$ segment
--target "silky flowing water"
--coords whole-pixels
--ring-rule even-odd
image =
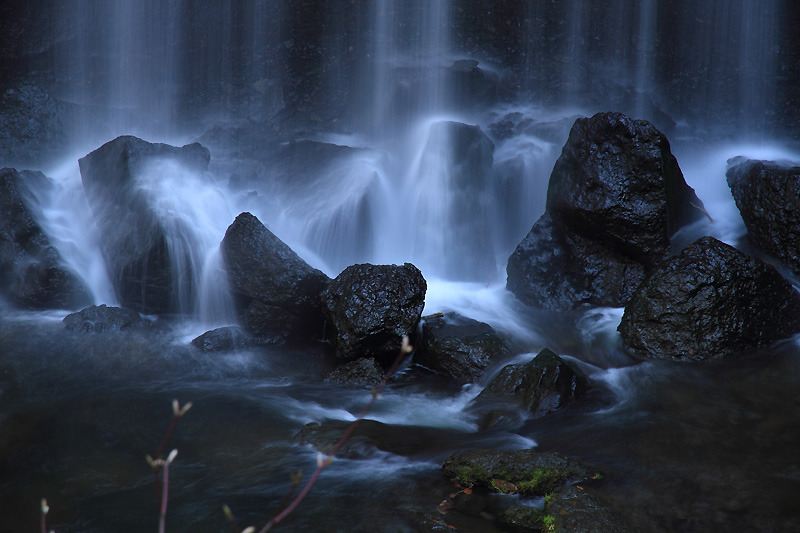
[[[328,346],[238,348],[210,355],[192,347],[191,339],[213,327],[235,323],[217,246],[237,213],[251,211],[303,258],[332,277],[355,262],[416,263],[428,281],[425,314],[452,310],[489,324],[518,347],[511,361],[499,361],[480,382],[462,387],[407,362],[367,416],[397,428],[402,436],[380,444],[354,439],[358,458],[339,457],[324,472],[310,494],[279,531],[427,531],[450,522],[459,531],[492,531],[495,526],[478,516],[440,516],[436,506],[455,489],[440,475],[441,462],[454,451],[476,448],[552,450],[584,461],[601,476],[585,484],[643,531],[800,531],[797,444],[800,440],[800,340],[791,338],[765,350],[711,363],[641,362],[625,354],[616,331],[623,309],[593,309],[560,314],[526,308],[505,290],[505,265],[509,255],[544,210],[547,180],[575,117],[602,110],[575,105],[577,95],[592,86],[584,68],[590,46],[580,37],[590,22],[581,2],[567,2],[568,65],[556,75],[564,78],[563,102],[537,102],[535,50],[525,49],[531,68],[525,87],[533,96],[480,111],[448,105],[453,90],[441,69],[457,60],[445,22],[454,16],[457,2],[409,3],[407,10],[382,1],[370,6],[371,61],[365,75],[364,116],[354,113],[351,130],[320,128],[300,139],[351,147],[344,156],[319,163],[312,180],[287,179],[277,162],[259,161],[262,180],[241,188],[231,176],[254,161],[210,141],[210,172],[199,175],[158,161],[137,179],[168,228],[176,257],[190,258],[181,268],[198,282],[181,290],[180,315],[155,318],[152,328],[87,335],[66,332],[61,321],[70,310],[22,311],[0,301],[0,448],[7,451],[0,479],[0,532],[36,530],[41,497],[50,503],[49,526],[59,532],[156,531],[158,519],[156,488],[144,455],[153,453],[171,420],[171,400],[194,403],[167,447],[180,450],[171,470],[167,531],[227,531],[222,505],[231,507],[240,527],[265,524],[289,488],[290,474],[302,470],[306,479],[316,467],[317,452],[294,438],[310,422],[351,421],[371,397],[369,388],[322,383],[335,364]],[[67,262],[82,275],[98,304],[118,305],[100,250],[98,233],[81,185],[77,159],[121,133],[178,146],[199,138],[213,123],[241,124],[234,87],[227,84],[203,125],[180,124],[181,74],[192,71],[198,84],[229,79],[237,68],[269,93],[282,73],[261,51],[278,42],[282,12],[260,1],[246,6],[238,18],[254,25],[247,35],[232,35],[231,10],[192,12],[190,28],[180,28],[182,10],[148,0],[142,10],[117,0],[92,9],[84,6],[65,15],[64,24],[99,24],[98,34],[84,34],[56,60],[62,79],[84,79],[93,69],[104,75],[98,88],[72,82],[67,98],[78,104],[99,103],[76,133],[76,152],[63,161],[41,163],[57,186],[51,196],[39,198],[43,226]],[[726,160],[734,156],[800,161],[780,140],[764,139],[762,110],[769,105],[768,73],[774,2],[762,10],[697,8],[696,18],[715,22],[716,41],[688,31],[685,41],[720,58],[719,46],[733,43],[732,26],[745,36],[741,50],[731,45],[723,57],[756,73],[741,80],[742,141],[721,140],[715,129],[678,123],[670,141],[688,184],[696,189],[710,216],[675,235],[676,245],[705,234],[739,245],[746,231],[725,183]],[[473,227],[487,228],[495,268],[487,274],[457,252],[456,222],[463,214],[446,156],[452,145],[441,124],[453,120],[483,129],[511,113],[547,126],[546,133],[520,133],[495,142],[492,166],[517,165],[519,182],[491,184],[471,192],[487,200],[488,209],[472,214]],[[586,396],[543,418],[481,431],[469,404],[504,363],[527,361],[545,347],[580,364],[593,384]],[[620,24],[603,39],[628,43],[611,62],[635,89],[635,108],[644,112],[653,83],[656,2],[644,0],[634,12],[613,1]],[[143,51],[164,49],[204,27],[203,49],[154,58]],[[398,70],[421,82],[398,102],[389,99]],[[546,14],[546,3],[530,2],[531,21]],[[497,497],[486,502],[489,511],[519,501]],[[224,57],[235,41],[242,55]],[[112,51],[107,57],[91,54],[97,46]]]

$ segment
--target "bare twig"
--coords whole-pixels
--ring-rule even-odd
[[[46,533],[46,516],[49,511],[49,507],[45,498],[42,498],[41,503],[41,533]]]
[[[385,375],[379,386],[372,390],[370,399],[339,440],[325,457],[320,453],[317,458],[317,467],[301,491],[287,507],[275,515],[258,533],[265,533],[284,519],[298,506],[309,492],[325,468],[331,464],[335,456],[360,422],[366,415],[406,355],[412,352],[413,348],[409,343],[408,337],[404,335],[401,348],[394,362]]]
[[[178,400],[174,399],[172,402],[173,417],[167,430],[158,446],[154,455],[155,459],[148,457],[148,462],[153,470],[154,474],[154,478],[157,504],[160,510],[163,502],[161,481],[159,475],[161,456],[164,449],[176,427],[179,419],[183,417],[192,406],[191,400],[181,407]]]
[[[173,449],[165,461],[162,461],[163,475],[163,490],[161,500],[159,519],[159,533],[165,533],[165,524],[168,496],[169,466],[176,456],[178,452],[177,449]]]

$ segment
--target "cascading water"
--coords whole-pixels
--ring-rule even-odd
[[[548,178],[576,115],[615,108],[664,125],[685,176],[713,218],[686,229],[736,244],[746,231],[725,184],[726,159],[736,155],[800,161],[800,155],[768,140],[775,104],[775,53],[781,2],[718,1],[678,6],[655,1],[493,3],[492,8],[444,0],[358,3],[231,1],[198,8],[195,2],[118,1],[55,6],[60,45],[33,65],[52,63],[53,93],[80,110],[74,128],[76,156],[65,164],[41,161],[56,184],[52,196],[40,199],[43,227],[69,265],[84,276],[96,303],[117,304],[75,160],[119,133],[180,145],[197,138],[211,150],[210,171],[202,175],[168,161],[155,161],[135,178],[168,238],[181,312],[152,330],[130,329],[103,336],[71,336],[62,327],[63,312],[27,313],[0,304],[0,421],[14,439],[0,436],[0,501],[25,511],[7,527],[22,531],[38,520],[34,503],[47,495],[55,530],[136,531],[155,529],[150,472],[140,458],[159,442],[173,397],[196,404],[172,438],[180,453],[171,471],[168,529],[225,529],[218,502],[229,503],[242,526],[264,522],[285,491],[289,471],[313,470],[317,454],[293,439],[306,422],[350,422],[370,395],[363,389],[320,382],[332,366],[320,349],[240,347],[214,354],[201,353],[186,342],[203,329],[234,323],[218,245],[237,213],[250,211],[308,262],[333,277],[353,262],[415,263],[428,280],[425,314],[453,310],[491,325],[519,346],[511,362],[525,362],[548,346],[588,373],[596,386],[581,403],[512,429],[502,425],[482,432],[471,404],[487,380],[462,387],[410,367],[383,394],[369,417],[386,424],[355,445],[326,471],[288,527],[300,531],[414,530],[428,518],[444,523],[435,506],[454,489],[439,478],[441,461],[451,452],[467,448],[539,448],[581,457],[609,476],[596,490],[645,530],[672,530],[795,525],[791,444],[800,438],[792,393],[799,374],[793,340],[774,349],[769,360],[742,360],[711,367],[638,363],[620,350],[617,329],[622,309],[597,309],[564,317],[526,308],[505,289],[505,266],[510,254],[545,209]],[[470,516],[459,531],[496,527]]]

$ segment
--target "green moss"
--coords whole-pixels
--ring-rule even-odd
[[[563,480],[563,474],[557,469],[550,469],[538,468],[524,476],[527,479],[518,483],[521,493],[539,495],[544,495],[557,489]]]
[[[457,469],[456,474],[456,481],[460,484],[469,486],[480,483],[483,484],[488,484],[490,480],[489,474],[481,465],[474,465],[470,467],[462,466]]]
[[[542,517],[542,526],[543,524],[542,530],[546,532],[553,532],[557,531],[556,526],[556,519],[554,515],[547,514]]]
[[[503,523],[520,528],[534,531],[543,529],[543,511],[535,508],[519,506],[513,506],[504,510],[502,518]]]

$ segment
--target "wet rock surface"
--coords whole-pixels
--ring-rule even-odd
[[[204,352],[215,352],[232,350],[250,345],[251,341],[248,335],[239,328],[234,326],[229,326],[212,329],[191,340],[191,344]]]
[[[0,171],[0,292],[15,305],[26,308],[44,309],[49,308],[74,309],[91,302],[91,297],[83,281],[64,261],[37,221],[39,208],[35,196],[39,194],[46,194],[53,185],[42,172],[24,171],[5,168]]]
[[[442,467],[443,474],[451,481],[466,487],[483,486],[500,493],[524,494],[541,496],[560,490],[566,483],[584,480],[590,477],[585,467],[556,453],[531,450],[508,451],[477,449],[454,453],[446,459]]]
[[[467,383],[476,382],[493,363],[498,363],[511,355],[511,347],[487,324],[470,319],[453,312],[426,316],[422,325],[423,341],[414,358],[415,363],[441,373],[459,382]]]
[[[274,343],[309,340],[322,337],[323,327],[320,294],[328,284],[329,278],[323,273],[309,265],[250,213],[241,213],[227,230],[220,247],[225,264],[231,291],[246,330],[261,342]]]
[[[728,160],[727,182],[747,228],[750,241],[758,248],[780,260],[795,274],[800,275],[800,191],[800,166],[777,162],[752,160],[741,157]]]
[[[63,320],[64,326],[68,331],[82,333],[97,333],[118,331],[128,328],[149,326],[150,322],[140,316],[136,311],[102,304],[85,308],[78,312],[67,315]]]
[[[565,405],[587,390],[588,382],[585,375],[549,349],[544,349],[533,359],[527,363],[507,365],[500,372],[474,400],[478,410],[501,403],[515,405],[528,412],[536,418],[543,416]],[[491,411],[490,416],[495,419],[498,415],[497,411]]]
[[[670,250],[670,236],[682,226],[701,217],[702,204],[685,182],[665,136],[646,121],[633,120],[619,113],[606,112],[576,121],[550,176],[545,213],[509,258],[507,287],[516,297],[530,305],[564,312],[583,304],[603,306],[622,306],[628,301],[648,270],[667,258]]]
[[[341,365],[328,374],[323,381],[327,383],[334,383],[346,385],[362,386],[366,385],[373,386],[379,385],[383,380],[385,373],[384,369],[377,362],[374,358],[361,358]]]
[[[349,266],[334,279],[322,295],[323,309],[327,321],[328,335],[335,346],[337,357],[343,360],[372,357],[384,366],[388,366],[397,357],[404,336],[414,337],[423,309],[427,284],[420,271],[412,264],[406,262],[403,266],[362,264]]]
[[[700,360],[718,358],[734,353],[754,350],[800,332],[800,295],[773,267],[711,237],[703,237],[653,273],[642,285],[625,310],[619,329],[625,348],[642,357],[683,360]]]
[[[187,229],[185,220],[167,221],[155,206],[156,200],[141,179],[164,165],[176,164],[190,172],[201,173],[207,169],[210,157],[208,150],[197,143],[176,147],[164,144],[154,144],[132,136],[123,136],[110,141],[79,160],[82,181],[99,230],[102,250],[111,279],[123,305],[147,314],[180,312],[180,294],[189,292],[196,282],[192,271],[181,266],[192,264],[193,259],[185,247],[174,250],[177,258],[171,254],[169,243],[171,239],[180,239]],[[178,226],[169,229],[167,224]]]

